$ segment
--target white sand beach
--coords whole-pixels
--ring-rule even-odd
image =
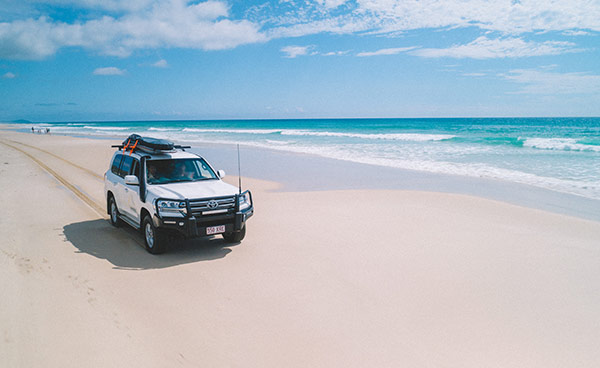
[[[131,229],[112,227],[106,218],[102,179],[117,141],[29,134],[0,130],[0,199],[5,212],[0,221],[0,367],[364,367],[597,367],[600,361],[600,222],[582,219],[468,195],[409,190],[341,190],[279,191],[280,183],[244,177],[244,186],[253,191],[256,213],[249,222],[247,237],[240,245],[228,245],[219,237],[173,243],[166,254],[155,256],[144,251],[141,236]],[[238,178],[231,174],[226,180],[235,184]]]

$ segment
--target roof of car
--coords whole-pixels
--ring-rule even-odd
[[[140,158],[143,156],[145,156],[152,160],[167,159],[173,159],[194,158],[198,158],[199,156],[193,153],[180,150],[175,150],[171,151],[162,151],[153,153],[149,153],[141,151],[135,151],[130,155]],[[128,151],[124,152],[121,150],[116,152],[127,155],[131,154]]]
[[[169,159],[192,158],[198,158],[198,155],[189,152],[178,150],[174,150],[176,151],[162,151],[161,153],[147,154],[145,154],[151,157],[150,159]],[[145,155],[142,153],[140,153],[140,155]]]

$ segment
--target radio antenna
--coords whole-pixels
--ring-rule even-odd
[[[239,193],[241,196],[242,188],[241,173],[240,154],[240,148],[239,144],[237,144],[237,148],[238,166],[238,179]]]

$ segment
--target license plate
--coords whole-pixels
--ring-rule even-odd
[[[220,226],[216,226],[208,227],[206,229],[206,234],[209,235],[224,233],[225,231],[225,225],[218,225]]]

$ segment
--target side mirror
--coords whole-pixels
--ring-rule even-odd
[[[224,170],[218,170],[217,173],[218,177],[221,179],[225,177],[225,175],[226,175]]]
[[[133,175],[126,175],[124,178],[125,184],[130,185],[139,185],[139,180],[137,176]]]

